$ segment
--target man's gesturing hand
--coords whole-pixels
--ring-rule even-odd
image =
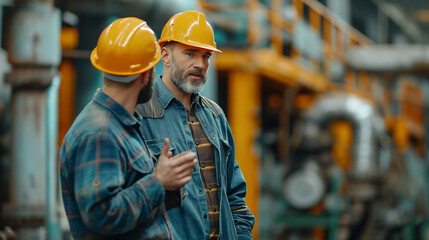
[[[157,177],[162,184],[165,190],[175,190],[187,183],[191,180],[190,174],[192,173],[194,165],[196,164],[196,154],[192,152],[188,151],[183,152],[173,157],[171,152],[169,151],[170,143],[168,139],[164,139],[164,146],[162,152],[159,157],[153,174]]]

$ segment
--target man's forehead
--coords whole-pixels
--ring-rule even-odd
[[[201,48],[188,45],[177,42],[176,41],[176,46],[180,46],[178,47],[182,50],[186,50],[195,51],[206,53],[210,53],[214,52],[206,49]]]

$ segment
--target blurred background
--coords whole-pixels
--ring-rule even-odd
[[[215,39],[223,54],[214,54],[203,94],[219,103],[226,113],[235,138],[237,159],[248,183],[247,203],[257,219],[253,239],[266,240],[287,239],[326,240],[344,239],[404,240],[429,239],[429,141],[425,138],[429,131],[429,1],[425,0],[58,0],[0,0],[0,239],[71,239],[60,196],[58,173],[58,148],[75,117],[90,100],[96,89],[102,86],[102,75],[90,65],[89,57],[102,30],[118,17],[135,16],[146,20],[158,36],[167,20],[177,12],[194,9],[205,13],[215,32]],[[162,65],[156,65],[157,74],[162,73]]]

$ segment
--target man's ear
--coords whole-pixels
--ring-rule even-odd
[[[161,59],[165,67],[166,66],[170,66],[171,57],[172,53],[171,49],[167,48],[168,47],[163,47],[161,51]]]
[[[142,81],[143,86],[146,86],[148,83],[150,75],[150,70],[147,71],[141,74],[140,81]]]

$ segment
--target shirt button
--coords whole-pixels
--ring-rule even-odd
[[[207,188],[210,190],[213,188],[210,186]]]
[[[193,148],[193,144],[189,144],[188,146],[190,150],[191,149]]]
[[[187,125],[187,121],[183,121],[183,125]]]
[[[204,163],[200,166],[203,168],[205,168],[205,164]]]
[[[207,217],[206,213],[205,215],[204,213],[203,218],[206,219]]]
[[[99,185],[99,180],[94,180],[93,182],[93,186],[96,187],[100,186]]]
[[[199,193],[202,194],[203,192],[203,190],[199,190]]]

